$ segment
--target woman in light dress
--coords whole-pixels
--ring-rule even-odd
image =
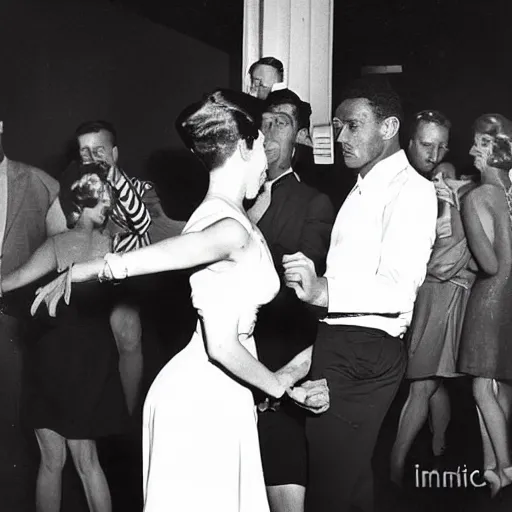
[[[78,282],[98,277],[109,279],[187,268],[197,269],[191,278],[192,300],[198,312],[197,327],[188,345],[165,366],[152,384],[146,399],[143,416],[143,479],[145,512],[173,511],[264,512],[269,511],[261,464],[252,387],[260,388],[267,395],[280,399],[287,390],[297,400],[319,412],[326,409],[327,393],[322,385],[290,390],[291,376],[269,370],[258,361],[252,335],[258,308],[277,294],[279,282],[268,248],[259,230],[248,218],[243,208],[243,200],[255,198],[266,177],[266,160],[262,134],[243,106],[245,95],[231,91],[218,91],[185,109],[177,119],[176,126],[185,144],[203,163],[211,175],[207,196],[190,218],[181,235],[121,256],[109,254],[102,260],[71,268],[71,281]],[[68,280],[66,276],[61,276],[61,284]],[[43,293],[54,293],[46,288]]]

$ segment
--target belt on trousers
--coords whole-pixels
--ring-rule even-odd
[[[342,313],[330,312],[324,317],[327,319],[335,319],[351,317],[372,316],[379,316],[389,318],[398,318],[400,315],[400,313],[370,313],[366,312],[356,313]]]

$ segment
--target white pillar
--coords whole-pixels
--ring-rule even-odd
[[[312,125],[329,123],[332,115],[332,56],[333,34],[333,12],[334,0],[244,0],[243,67],[243,87],[246,91],[248,69],[252,63],[264,56],[273,56],[283,62],[285,75],[284,80],[288,87],[299,95],[301,99],[310,103],[312,107]]]
[[[253,62],[257,61],[261,57],[262,37],[260,9],[261,0],[244,0],[243,36],[242,74],[242,90],[247,91],[250,84],[248,73],[249,68]]]

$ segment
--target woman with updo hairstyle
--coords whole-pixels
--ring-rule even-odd
[[[82,483],[90,512],[111,512],[111,500],[108,484],[99,462],[96,446],[96,438],[123,432],[129,420],[118,370],[118,353],[109,322],[112,284],[92,283],[78,284],[68,304],[47,303],[51,318],[42,315],[41,319],[46,325],[44,333],[31,350],[31,359],[27,413],[40,447],[41,457],[36,486],[36,508],[38,512],[54,512],[60,510],[62,473],[68,448]],[[26,285],[56,271],[60,272],[74,264],[102,257],[111,250],[111,240],[103,229],[111,204],[110,190],[108,184],[95,171],[101,171],[91,164],[80,170],[80,178],[65,192],[72,206],[67,212],[68,231],[49,238],[32,256],[26,264],[2,279],[3,293]],[[36,301],[32,308],[33,315],[38,305]]]
[[[269,512],[259,449],[255,407],[251,388],[255,387],[272,397],[281,398],[292,384],[289,375],[271,372],[258,361],[253,334],[258,308],[272,299],[278,291],[279,281],[269,250],[260,232],[247,216],[242,201],[255,198],[266,177],[266,160],[262,134],[245,108],[245,94],[220,89],[185,109],[178,118],[176,126],[185,144],[203,163],[210,174],[209,187],[205,198],[187,222],[183,234],[125,254],[108,254],[103,260],[74,266],[70,272],[72,282],[78,282],[98,278],[120,279],[133,276],[187,268],[195,269],[190,279],[192,301],[198,315],[196,329],[188,345],[166,364],[153,382],[146,399],[143,414],[143,483],[145,512],[179,511],[184,512]],[[307,405],[313,406],[317,403],[304,391],[299,398]]]
[[[490,487],[492,497],[512,482],[512,466],[507,422],[510,410],[510,388],[509,383],[512,378],[512,194],[509,172],[512,168],[512,122],[498,114],[488,114],[479,117],[474,124],[474,142],[469,154],[474,157],[474,165],[481,173],[481,184],[466,195],[462,209],[463,221],[469,246],[478,267],[478,273],[468,302],[462,332],[458,363],[459,371],[473,377],[473,392],[477,407],[483,443],[484,477]]]

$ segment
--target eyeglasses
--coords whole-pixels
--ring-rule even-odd
[[[332,120],[333,131],[333,135],[334,141],[338,141],[337,140],[343,128],[343,124],[339,118],[335,117]]]

